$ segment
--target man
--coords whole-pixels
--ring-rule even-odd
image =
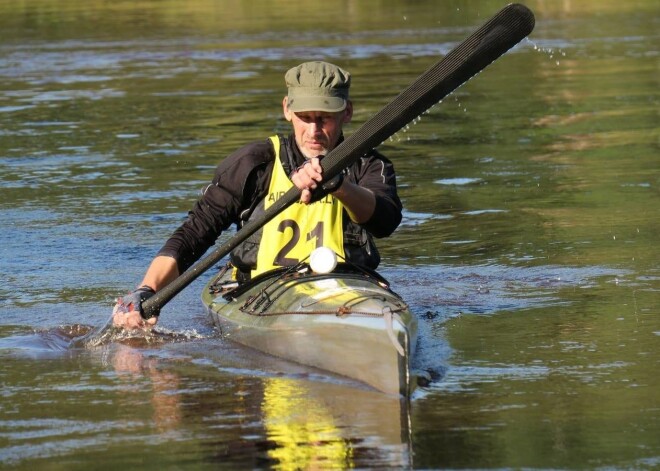
[[[113,325],[126,328],[143,328],[155,325],[157,317],[144,319],[140,304],[175,279],[196,261],[213,245],[220,234],[234,224],[240,228],[247,220],[257,217],[282,194],[294,185],[301,191],[300,202],[290,206],[232,252],[231,260],[236,278],[241,281],[279,266],[294,265],[307,257],[317,245],[327,246],[351,263],[375,268],[381,260],[371,237],[388,237],[401,222],[401,203],[397,194],[394,169],[391,162],[374,150],[362,157],[344,172],[320,187],[323,178],[320,160],[343,140],[342,128],[352,119],[353,105],[349,98],[350,73],[332,64],[317,61],[304,63],[289,70],[284,77],[289,91],[282,102],[284,117],[292,124],[293,132],[289,137],[273,136],[266,140],[251,143],[233,153],[218,165],[212,183],[208,185],[186,220],[172,235],[151,263],[139,288],[118,301],[113,314]]]

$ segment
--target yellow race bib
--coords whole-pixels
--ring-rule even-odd
[[[325,246],[335,251],[341,258],[345,257],[343,246],[343,204],[330,194],[319,201],[307,205],[297,202],[288,207],[264,226],[257,256],[257,268],[251,272],[253,277],[264,272],[280,267],[294,265],[307,258],[315,248]],[[280,158],[280,142],[277,136],[271,137],[276,153],[274,168],[265,202],[264,209],[267,209],[293,186],[283,168]]]

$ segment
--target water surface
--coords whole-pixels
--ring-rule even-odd
[[[280,110],[286,69],[308,59],[326,59],[352,71],[355,115],[349,134],[504,4],[493,2],[378,1],[322,3],[285,1],[99,2],[37,0],[0,3],[0,254],[0,346],[2,389],[0,408],[0,464],[9,469],[224,468],[228,469],[391,468],[652,469],[660,464],[658,393],[659,290],[658,41],[657,4],[649,0],[529,2],[538,19],[532,36],[378,148],[395,163],[405,212],[402,226],[379,246],[384,259],[380,270],[412,307],[421,324],[415,367],[429,372],[434,380],[407,403],[326,373],[261,355],[219,337],[198,301],[204,276],[169,303],[154,336],[121,339],[93,349],[69,349],[70,339],[106,324],[114,299],[139,283],[146,265],[183,218],[221,159],[244,143],[288,130]]]

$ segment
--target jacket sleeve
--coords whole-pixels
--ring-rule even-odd
[[[370,219],[360,225],[376,238],[382,238],[391,235],[401,222],[402,216],[402,204],[398,196],[396,184],[396,177],[393,165],[387,158],[374,150],[370,155],[363,157],[352,167],[348,178],[359,185],[372,191],[376,199],[376,205],[374,213]]]
[[[179,273],[182,273],[198,260],[215,242],[221,233],[240,220],[241,213],[253,206],[254,202],[263,197],[266,190],[274,158],[274,151],[269,141],[260,141],[248,145],[231,154],[217,166],[212,182],[202,190],[202,195],[192,208],[183,224],[177,228],[157,254],[172,257],[177,261]]]

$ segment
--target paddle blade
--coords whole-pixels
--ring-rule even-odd
[[[478,73],[531,33],[535,24],[534,14],[525,6],[520,4],[509,4],[458,46],[426,71],[379,112],[365,123],[339,146],[328,154],[322,161],[325,179],[330,179],[349,165],[357,158],[379,145]]]

